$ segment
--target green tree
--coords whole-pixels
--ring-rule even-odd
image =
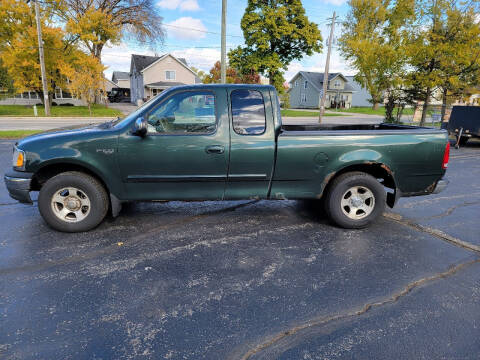
[[[442,107],[441,118],[444,122],[447,104],[453,99],[461,96],[468,95],[473,87],[480,84],[480,24],[476,17],[480,9],[476,8],[474,3],[466,7],[450,7],[447,11],[447,16],[444,22],[442,22],[442,29],[445,47],[439,59],[439,69],[442,75],[442,81],[439,86],[442,92]],[[450,2],[450,6],[454,5]]]
[[[190,69],[195,72],[202,83],[204,83],[204,80],[207,75],[205,71],[199,69],[193,66],[191,66]]]
[[[411,69],[407,76],[407,84],[416,91],[418,100],[423,101],[422,115],[420,125],[425,123],[428,106],[434,92],[438,88],[442,89],[444,101],[443,117],[449,94],[457,97],[465,89],[472,85],[472,82],[478,81],[478,76],[480,41],[480,35],[478,21],[475,17],[479,10],[477,1],[468,2],[453,0],[418,0],[416,4],[416,22],[408,33],[408,43],[407,52]]]
[[[317,25],[309,20],[305,14],[305,10],[300,0],[248,0],[248,4],[241,21],[241,26],[245,40],[245,46],[239,46],[228,53],[230,65],[244,74],[248,73],[253,70],[268,77],[270,84],[274,85],[281,94],[284,90],[283,85],[284,81],[283,72],[293,60],[300,59],[305,55],[311,55],[322,50],[322,38]]]
[[[413,20],[413,0],[398,0],[394,2],[390,0],[349,0],[350,10],[344,23],[340,44],[341,53],[358,72],[354,79],[369,91],[374,110],[378,108],[379,104],[383,102],[386,91],[392,88],[398,88],[404,72],[407,58],[402,33],[406,25]]]

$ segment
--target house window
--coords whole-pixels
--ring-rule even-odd
[[[165,79],[168,80],[175,80],[176,78],[176,72],[174,71],[165,71]]]
[[[301,95],[301,102],[307,103],[306,102],[307,100],[306,95],[307,94],[303,93]]]
[[[304,84],[304,89],[307,89],[308,83],[308,81],[305,81]]]
[[[334,86],[335,88],[339,88],[341,86],[341,82],[339,80],[335,80]]]
[[[294,87],[297,87],[298,85],[298,80],[295,80],[294,85]]]

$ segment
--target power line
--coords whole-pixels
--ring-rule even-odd
[[[213,34],[217,35],[221,35],[221,33],[217,32],[210,31],[192,28],[182,26],[178,26],[169,24],[161,24],[164,26],[175,28],[183,30],[195,31],[203,33]],[[239,38],[243,38],[243,36],[237,35],[232,35],[226,34],[226,36]]]

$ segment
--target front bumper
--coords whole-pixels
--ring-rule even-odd
[[[435,194],[437,194],[443,191],[448,186],[449,182],[447,179],[440,179],[436,184],[436,185],[432,193]]]
[[[33,173],[22,172],[13,170],[4,174],[4,180],[8,191],[10,196],[14,199],[22,203],[33,204],[33,202],[30,197],[30,192],[31,184]]]

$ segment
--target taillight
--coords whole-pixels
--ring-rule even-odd
[[[445,149],[444,154],[442,165],[442,169],[446,170],[448,167],[449,158],[450,148],[450,142],[447,142]]]

